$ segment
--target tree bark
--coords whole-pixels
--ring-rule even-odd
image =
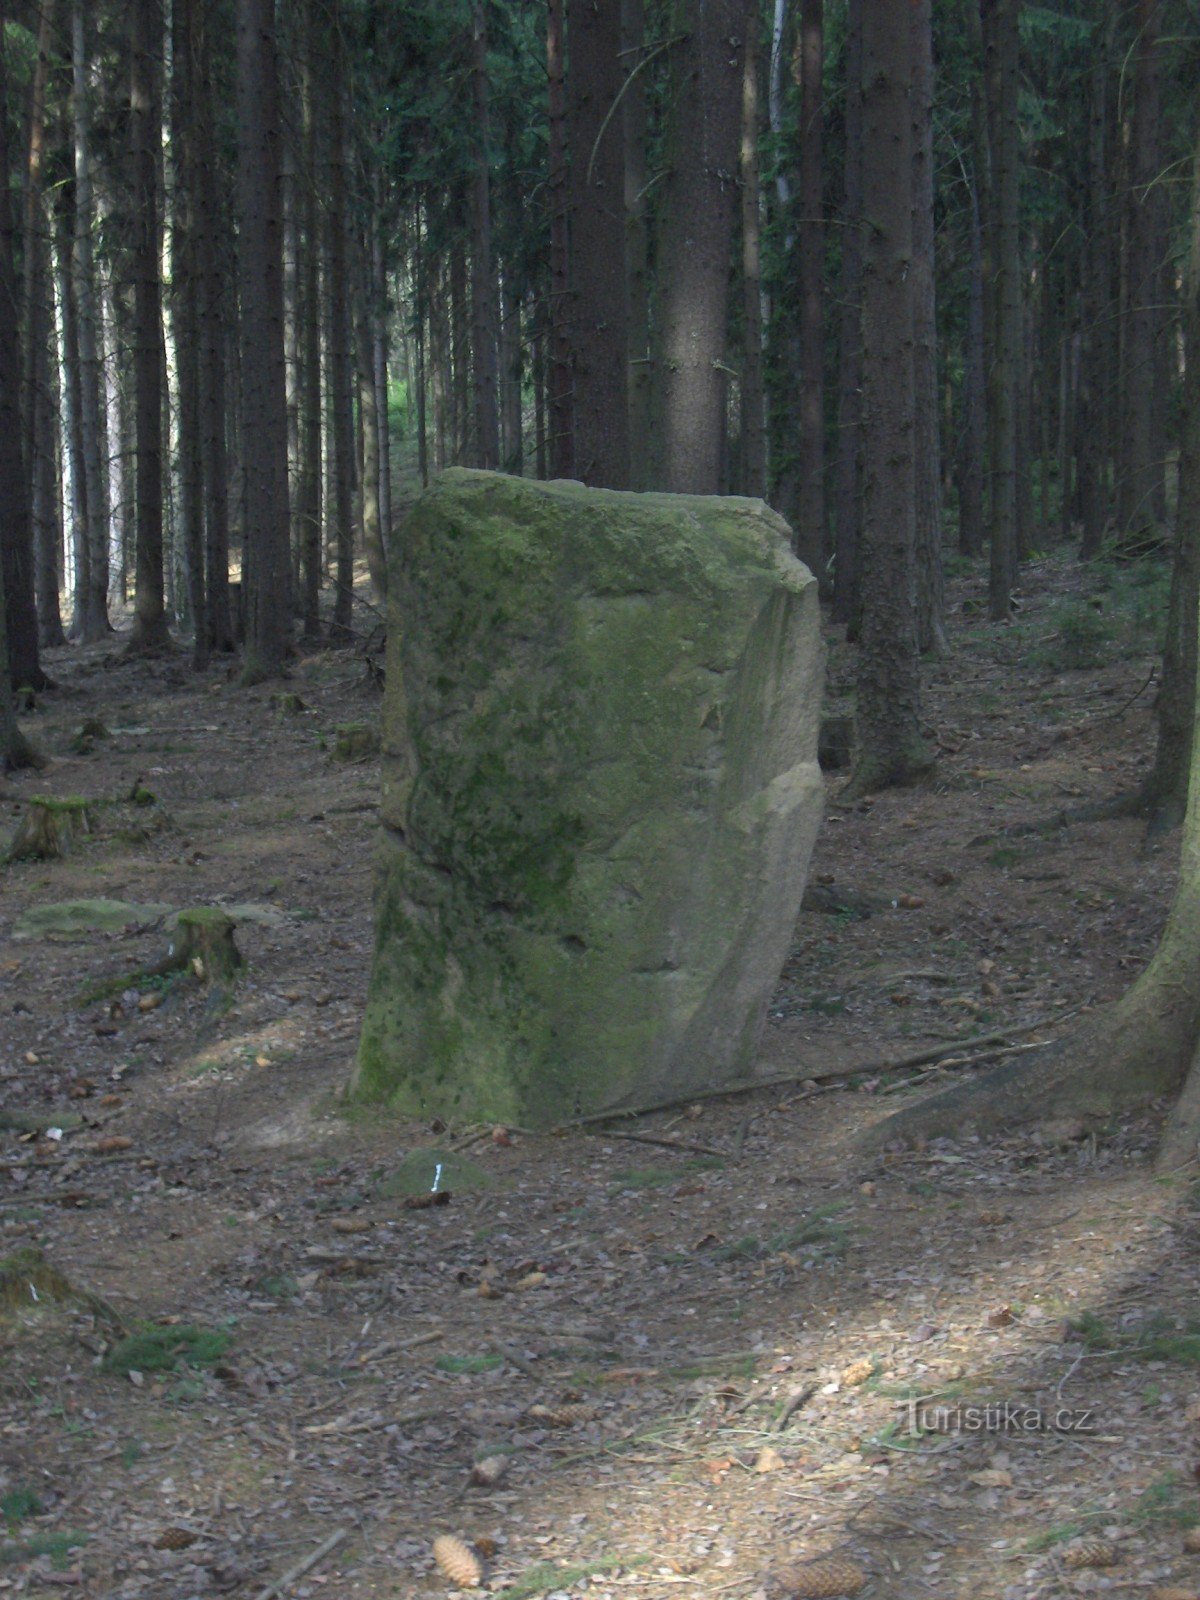
[[[1117,490],[1117,526],[1121,542],[1135,548],[1159,540],[1156,525],[1157,508],[1162,499],[1165,447],[1158,425],[1162,419],[1155,393],[1159,370],[1159,349],[1163,329],[1161,272],[1167,244],[1164,192],[1161,182],[1162,57],[1162,0],[1137,0],[1135,11],[1133,114],[1128,154],[1127,235],[1127,283],[1121,392],[1122,404],[1121,444]]]
[[[972,171],[968,177],[970,246],[968,300],[962,380],[962,423],[958,456],[959,526],[959,550],[972,559],[983,554],[985,539],[985,491],[987,420],[983,252],[978,173]]]
[[[911,12],[913,32],[913,267],[915,418],[914,431],[918,646],[921,651],[942,654],[946,648],[944,579],[942,561],[941,450],[940,446],[935,269],[933,138],[934,74],[933,61],[932,0],[915,0]]]
[[[651,436],[654,390],[649,300],[649,224],[647,194],[647,102],[645,73],[638,70],[645,57],[645,0],[621,0],[622,58],[629,77],[622,102],[626,265],[628,320],[628,396],[629,488],[644,491],[651,479]]]
[[[801,121],[797,239],[800,349],[799,416],[799,502],[795,542],[797,554],[824,583],[826,564],[824,317],[825,228],[823,212],[823,144],[824,0],[802,0],[798,46],[801,101]]]
[[[475,0],[472,19],[472,76],[476,143],[472,180],[472,242],[471,261],[473,410],[477,466],[495,470],[500,463],[496,289],[493,267],[490,183],[490,123],[485,12],[482,0]]]
[[[767,492],[767,464],[763,350],[763,317],[761,255],[759,147],[759,66],[758,29],[752,18],[747,30],[744,65],[741,160],[742,278],[743,290],[743,357],[740,389],[742,477],[742,493],[764,499]]]
[[[920,732],[920,689],[915,607],[913,226],[912,221],[912,28],[908,10],[887,0],[863,0],[863,202],[865,242],[863,266],[863,345],[864,509],[862,545],[862,616],[856,716],[859,756],[850,787],[856,795],[914,780],[933,764]]]
[[[136,449],[136,535],[134,619],[129,649],[139,652],[160,650],[169,643],[164,594],[163,494],[163,339],[161,307],[159,158],[161,147],[161,117],[158,64],[162,57],[163,33],[157,0],[134,0],[131,10],[130,161],[133,212],[131,266],[134,283],[134,358]]]
[[[988,412],[990,435],[990,532],[989,615],[996,621],[1010,616],[1018,550],[1017,448],[1017,399],[1023,332],[1021,307],[1018,144],[1019,0],[982,0],[985,74],[992,173],[986,219],[990,242],[993,347],[989,377]]]
[[[237,0],[237,67],[241,410],[244,521],[243,598],[245,621],[244,681],[252,682],[281,672],[290,650],[289,562],[282,268],[282,216],[277,56],[273,0]]]
[[[673,53],[674,95],[668,137],[670,169],[664,206],[660,282],[662,307],[661,412],[665,488],[673,493],[719,493],[725,410],[725,356],[730,257],[736,202],[736,174],[741,120],[742,62],[748,16],[745,0],[687,0],[687,34]]]
[[[360,518],[363,547],[375,597],[380,600],[386,596],[386,554],[380,516],[380,471],[379,424],[374,364],[373,312],[368,252],[365,248],[360,251],[358,279],[359,287],[355,317],[359,414],[362,466],[360,482]]]
[[[298,294],[300,307],[298,456],[299,464],[296,498],[296,517],[299,529],[301,581],[300,586],[303,637],[310,642],[320,637],[319,601],[321,570],[322,425],[321,382],[320,231],[318,209],[318,149],[315,81],[321,62],[321,36],[317,18],[317,0],[306,0],[300,94],[301,148],[301,178],[298,197],[300,228],[304,243],[299,262]]]
[[[848,0],[846,26],[845,144],[841,217],[842,255],[839,289],[838,439],[836,465],[834,587],[833,613],[836,620],[848,626],[848,638],[856,635],[859,610],[859,554],[861,522],[862,251],[863,245],[862,189],[862,0]]]
[[[552,478],[571,478],[574,473],[574,420],[572,361],[570,333],[569,196],[567,153],[564,33],[564,0],[548,0],[547,51],[549,130],[548,182],[550,217],[550,350],[548,401],[550,472]]]
[[[331,505],[336,554],[334,606],[330,637],[346,641],[351,635],[353,604],[353,502],[354,464],[352,380],[349,340],[349,296],[345,93],[345,68],[340,0],[335,0],[328,25],[325,71],[327,78],[329,188],[326,208],[328,280],[326,285],[332,432]]]
[[[621,123],[612,113],[623,83],[621,6],[588,0],[571,0],[569,11],[569,47],[567,128],[570,150],[568,194],[570,249],[570,318],[573,351],[575,475],[591,486],[623,489],[629,486],[628,371],[628,316],[624,214],[625,163]]]

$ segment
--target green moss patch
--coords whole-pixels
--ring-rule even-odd
[[[495,1180],[483,1167],[462,1155],[433,1148],[422,1148],[410,1152],[391,1172],[381,1179],[376,1191],[380,1198],[396,1198],[439,1191],[463,1192],[483,1190],[493,1187]]]
[[[16,919],[11,936],[18,940],[57,939],[70,941],[83,940],[98,934],[119,933],[131,927],[155,922],[170,914],[173,907],[159,903],[139,903],[103,898],[48,903],[29,907]]]
[[[130,1372],[170,1372],[186,1366],[197,1368],[214,1365],[224,1356],[232,1340],[232,1334],[227,1329],[215,1329],[189,1324],[167,1326],[146,1323],[114,1345],[103,1359],[103,1369],[111,1373],[126,1375]]]

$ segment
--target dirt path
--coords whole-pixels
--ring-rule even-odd
[[[931,1147],[867,1166],[851,1152],[852,1132],[896,1102],[879,1061],[1046,1019],[1020,1043],[1052,1038],[1055,1018],[1120,991],[1151,951],[1170,896],[1175,839],[1148,857],[1129,821],[1007,835],[1002,830],[1133,783],[1151,748],[1149,692],[1128,705],[1152,658],[1120,649],[1090,671],[1058,671],[1035,657],[1077,579],[1064,568],[1018,628],[994,637],[956,613],[956,656],[931,671],[929,713],[943,756],[935,786],[844,810],[834,780],[814,880],[879,904],[869,919],[804,913],[763,1047],[763,1074],[795,1073],[797,1083],[587,1134],[535,1138],[340,1114],[368,964],[376,766],[331,762],[334,728],[379,710],[354,655],[317,655],[300,663],[290,686],[306,708],[292,717],[225,677],[71,651],[50,664],[62,687],[32,724],[55,764],[0,791],[12,819],[30,793],[121,798],[140,780],[159,800],[130,839],[125,810],[66,861],[13,865],[0,883],[0,1106],[11,1126],[0,1130],[0,1256],[34,1245],[90,1300],[22,1299],[0,1332],[0,1594],[129,1597],[255,1596],[339,1531],[343,1539],[282,1591],[290,1597],[445,1594],[429,1545],[443,1531],[476,1543],[489,1585],[520,1595],[806,1594],[796,1561],[831,1553],[862,1569],[871,1595],[1015,1597],[1200,1583],[1183,1534],[1200,1516],[1196,1195],[1149,1176],[1152,1119],[1082,1136]],[[231,993],[129,978],[159,961],[171,937],[162,907],[235,907],[247,973]],[[915,1437],[908,1400],[935,1393],[950,1406],[1007,1402],[1091,1414],[1078,1432],[971,1431],[967,1413]],[[29,908],[100,897],[152,907],[121,932],[18,938]],[[81,722],[98,715],[112,733],[86,755],[69,751]],[[1085,1535],[1115,1566],[1069,1566]],[[440,1166],[450,1202],[414,1208]],[[802,1081],[856,1063],[864,1073],[838,1086]],[[850,666],[834,649],[834,701]]]

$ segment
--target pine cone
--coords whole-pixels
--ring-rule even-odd
[[[169,1527],[154,1541],[154,1548],[169,1551],[178,1551],[186,1549],[196,1542],[198,1537],[196,1533],[180,1527]]]
[[[594,1408],[585,1404],[564,1403],[554,1406],[536,1404],[529,1407],[526,1413],[527,1417],[549,1427],[566,1428],[592,1419],[595,1414]]]
[[[858,1593],[867,1583],[867,1574],[855,1562],[839,1557],[828,1557],[807,1562],[792,1568],[782,1576],[779,1588],[786,1600],[832,1600],[836,1597],[851,1596]]]
[[[1112,1544],[1102,1539],[1092,1538],[1079,1541],[1070,1546],[1063,1554],[1063,1565],[1069,1569],[1074,1570],[1092,1568],[1105,1568],[1117,1565],[1119,1558],[1118,1552]]]
[[[482,1580],[482,1565],[472,1549],[463,1541],[453,1535],[440,1535],[433,1540],[432,1550],[438,1569],[458,1588],[478,1587]]]
[[[505,1475],[509,1465],[509,1457],[497,1455],[484,1458],[474,1463],[471,1473],[471,1484],[480,1487],[492,1487]]]

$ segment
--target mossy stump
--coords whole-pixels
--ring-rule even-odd
[[[375,726],[367,723],[353,723],[340,726],[336,729],[332,760],[349,764],[362,763],[380,754],[381,745],[380,730]]]
[[[232,982],[244,965],[244,960],[235,943],[236,921],[219,908],[201,907],[184,910],[179,913],[175,932],[163,971],[188,970],[203,983]]]
[[[298,693],[291,692],[281,692],[271,696],[270,704],[280,718],[293,717],[303,713],[309,708]]]
[[[5,859],[10,862],[26,860],[54,860],[68,855],[80,839],[92,833],[94,825],[94,803],[82,797],[53,798],[49,797],[33,797],[10,845]]]
[[[758,500],[617,492],[452,469],[415,504],[390,575],[387,684],[383,712],[382,881],[377,899],[376,948],[352,1094],[408,1112],[539,1126],[726,1085],[751,1075],[771,993],[790,945],[824,796],[816,758],[823,660],[815,580],[790,551],[788,526]]]

